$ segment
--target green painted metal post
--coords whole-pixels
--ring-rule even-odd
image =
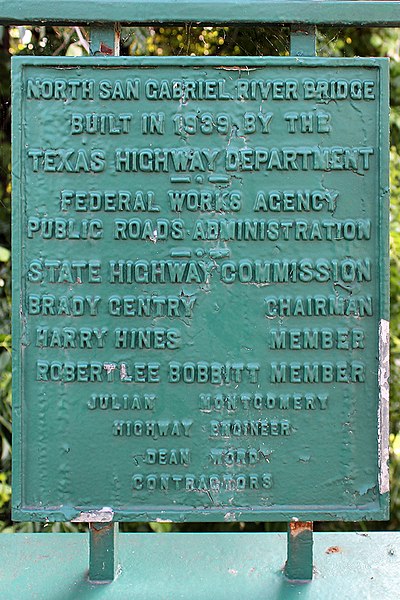
[[[115,23],[113,28],[109,25],[104,25],[92,26],[90,30],[90,51],[91,55],[110,55],[119,56],[120,52],[120,23]]]
[[[288,579],[294,581],[308,581],[312,580],[313,574],[313,526],[312,522],[290,522],[288,528],[287,551],[287,561],[285,567],[285,574]]]
[[[287,561],[285,567],[285,575],[289,580],[308,581],[312,580],[313,574],[313,522],[292,522],[288,525],[287,548]],[[291,55],[299,57],[316,55],[316,26],[295,26],[291,27],[290,42],[290,51]]]
[[[291,27],[290,42],[290,54],[293,56],[316,56],[316,26],[296,25]]]
[[[110,583],[115,579],[118,565],[117,550],[118,523],[108,522],[110,523],[89,523],[89,581],[97,583]]]
[[[97,583],[108,583],[113,582],[116,576],[118,563],[117,554],[117,543],[119,524],[110,522],[112,523],[89,523],[89,581]],[[119,23],[115,23],[113,27],[106,25],[93,26],[90,31],[90,52],[92,56],[105,55],[112,55],[119,56],[120,44],[120,27]]]

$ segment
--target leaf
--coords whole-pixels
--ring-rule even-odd
[[[71,44],[68,48],[66,52],[66,56],[82,56],[83,54],[83,50],[81,44],[78,42]]]
[[[172,523],[168,522],[152,522],[149,524],[151,529],[156,533],[167,533],[171,532],[172,528]]]
[[[7,248],[0,246],[0,262],[8,262],[8,261],[10,258],[11,253],[10,252]]]

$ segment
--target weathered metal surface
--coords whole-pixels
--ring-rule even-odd
[[[76,60],[18,58],[13,64],[14,122],[14,453],[14,519],[96,520],[100,508],[117,520],[302,520],[383,518],[387,513],[387,360],[388,277],[388,108],[387,61],[377,59],[111,59],[102,57]]]
[[[99,587],[89,583],[87,569],[88,537],[81,534],[14,534],[11,544],[9,535],[0,535],[0,588],[6,600],[41,600],[45,598],[78,598],[82,600],[99,596],[103,599],[123,598],[177,600],[213,598],[220,600],[266,599],[339,600],[354,598],[362,600],[397,598],[400,581],[400,532],[371,533],[315,533],[315,575],[311,584],[291,584],[284,576],[283,571],[286,555],[286,534],[198,534],[119,534],[119,546],[121,573],[112,584]]]
[[[189,0],[177,2],[173,0],[87,0],[58,0],[52,3],[45,0],[22,0],[11,2],[7,0],[0,0],[0,21],[11,24],[44,22],[51,23],[92,23],[94,18],[99,22],[149,23],[164,22],[174,22],[179,23],[191,21],[210,23],[277,23],[322,24],[343,26],[347,24],[399,26],[399,1],[325,0],[249,0],[245,3],[235,0]]]

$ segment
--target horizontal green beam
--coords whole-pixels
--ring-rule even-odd
[[[180,23],[184,22],[221,23],[273,23],[331,25],[400,26],[400,1],[326,0],[240,0],[84,0],[59,0],[53,3],[46,0],[0,0],[0,24],[22,24],[45,23],[56,24],[101,22],[146,23]]]

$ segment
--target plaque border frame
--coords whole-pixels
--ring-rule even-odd
[[[270,65],[318,67],[322,66],[374,68],[378,70],[379,94],[377,101],[377,128],[379,133],[378,174],[380,197],[377,239],[379,250],[379,308],[376,318],[378,344],[380,323],[389,320],[389,82],[388,58],[256,57],[100,57],[97,62],[91,57],[70,58],[17,56],[12,58],[12,85],[13,103],[12,126],[12,235],[13,272],[12,277],[13,295],[12,299],[13,405],[13,475],[12,516],[14,521],[134,521],[148,521],[163,520],[175,522],[290,521],[338,521],[384,520],[389,518],[389,492],[379,493],[379,499],[374,506],[332,505],[311,508],[306,506],[238,507],[223,506],[212,509],[201,509],[167,506],[147,509],[143,506],[128,510],[112,510],[97,506],[79,506],[35,507],[23,505],[23,461],[22,457],[23,435],[22,397],[25,392],[23,385],[23,351],[21,343],[24,338],[22,319],[22,302],[23,246],[22,200],[23,172],[22,143],[23,129],[20,125],[20,118],[23,114],[23,101],[21,87],[24,68],[32,66],[47,68],[62,67],[86,67],[102,69],[116,67],[156,67],[160,66],[199,67],[264,67]],[[383,413],[381,403],[386,402],[384,393],[380,393],[378,398],[377,435],[382,449],[388,446],[388,422],[378,418]],[[388,355],[380,346],[376,348],[377,360],[377,388],[383,392],[378,372],[388,372]],[[377,455],[376,481],[388,479],[388,467],[385,460],[380,461]]]

